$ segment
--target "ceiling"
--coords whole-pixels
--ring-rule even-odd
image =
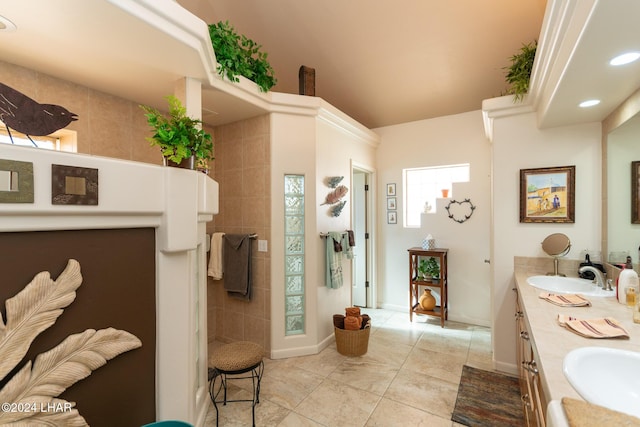
[[[5,61],[144,104],[165,107],[164,96],[175,91],[174,83],[185,75],[203,82],[203,120],[212,125],[227,123],[288,106],[298,92],[298,70],[301,64],[316,69],[316,95],[369,128],[483,109],[483,100],[501,95],[505,91],[504,68],[523,43],[540,40],[529,97],[524,102],[538,112],[540,127],[544,127],[603,120],[621,102],[640,87],[640,63],[614,70],[606,64],[611,55],[625,49],[640,50],[640,0],[573,0],[552,0],[545,10],[545,0],[399,0],[392,2],[364,0],[241,0],[0,0],[0,14],[16,25],[15,31],[0,31],[0,58]],[[250,82],[228,83],[215,74],[216,63],[208,36],[207,23],[228,19],[237,30],[263,45],[279,81],[271,93],[263,94]],[[577,101],[594,97],[602,98],[603,103],[588,110],[577,109]]]
[[[483,99],[499,96],[506,90],[504,67],[510,64],[509,58],[523,45],[537,39],[540,33],[546,0],[459,0],[453,1],[431,0],[398,0],[394,1],[346,0],[177,0],[180,4],[208,23],[227,21],[240,33],[262,45],[278,79],[274,91],[299,94],[298,72],[301,65],[315,68],[317,95],[369,128],[373,128],[480,109]]]

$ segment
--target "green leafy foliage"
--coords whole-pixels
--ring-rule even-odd
[[[439,267],[438,263],[434,257],[430,257],[426,259],[421,259],[418,268],[418,272],[422,273],[423,277],[429,277],[438,278],[440,273]]]
[[[166,97],[169,105],[169,118],[156,109],[145,105],[139,105],[145,111],[148,124],[155,132],[153,136],[146,138],[152,144],[160,147],[164,157],[176,163],[180,163],[184,159],[194,155],[198,161],[213,159],[213,144],[211,135],[206,132],[201,128],[202,124],[201,120],[191,118],[186,115],[186,109],[177,97],[171,95]]]
[[[218,64],[218,74],[226,76],[230,81],[239,82],[238,75],[243,76],[257,84],[262,92],[266,92],[278,82],[274,75],[274,71],[267,59],[267,53],[259,51],[263,47],[244,35],[238,35],[228,21],[221,21],[216,24],[209,24],[209,31]]]
[[[505,68],[507,72],[505,79],[510,86],[506,94],[515,95],[514,101],[520,101],[528,91],[531,74],[537,47],[537,41],[527,44],[523,44],[519,52],[511,57],[511,66]]]

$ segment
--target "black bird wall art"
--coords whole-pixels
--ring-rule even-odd
[[[11,135],[10,128],[27,135],[33,144],[37,146],[30,136],[45,136],[65,127],[73,121],[77,120],[77,115],[58,105],[50,104],[41,104],[18,91],[0,82],[0,120],[4,123],[13,144],[13,138]]]

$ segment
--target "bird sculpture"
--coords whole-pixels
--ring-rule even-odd
[[[13,138],[9,129],[10,128],[27,135],[33,144],[37,146],[30,136],[45,136],[65,127],[73,121],[77,120],[77,115],[58,105],[48,104],[41,104],[18,91],[0,82],[0,121],[4,123],[10,138],[13,144]]]

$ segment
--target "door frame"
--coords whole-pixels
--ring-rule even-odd
[[[365,201],[366,215],[366,220],[369,237],[366,241],[367,271],[367,276],[369,279],[369,286],[366,298],[367,308],[377,308],[377,280],[376,273],[377,269],[376,260],[376,239],[377,231],[376,212],[375,208],[376,204],[376,173],[374,168],[351,160],[350,175],[351,182],[353,182],[353,176],[355,171],[365,174],[365,182],[369,187]],[[351,225],[350,228],[353,228],[354,222],[353,210],[352,209],[350,220]],[[354,194],[355,190],[351,190],[351,206],[354,206]],[[352,274],[355,269],[354,260],[351,260]],[[352,300],[351,289],[350,294],[350,302]]]

